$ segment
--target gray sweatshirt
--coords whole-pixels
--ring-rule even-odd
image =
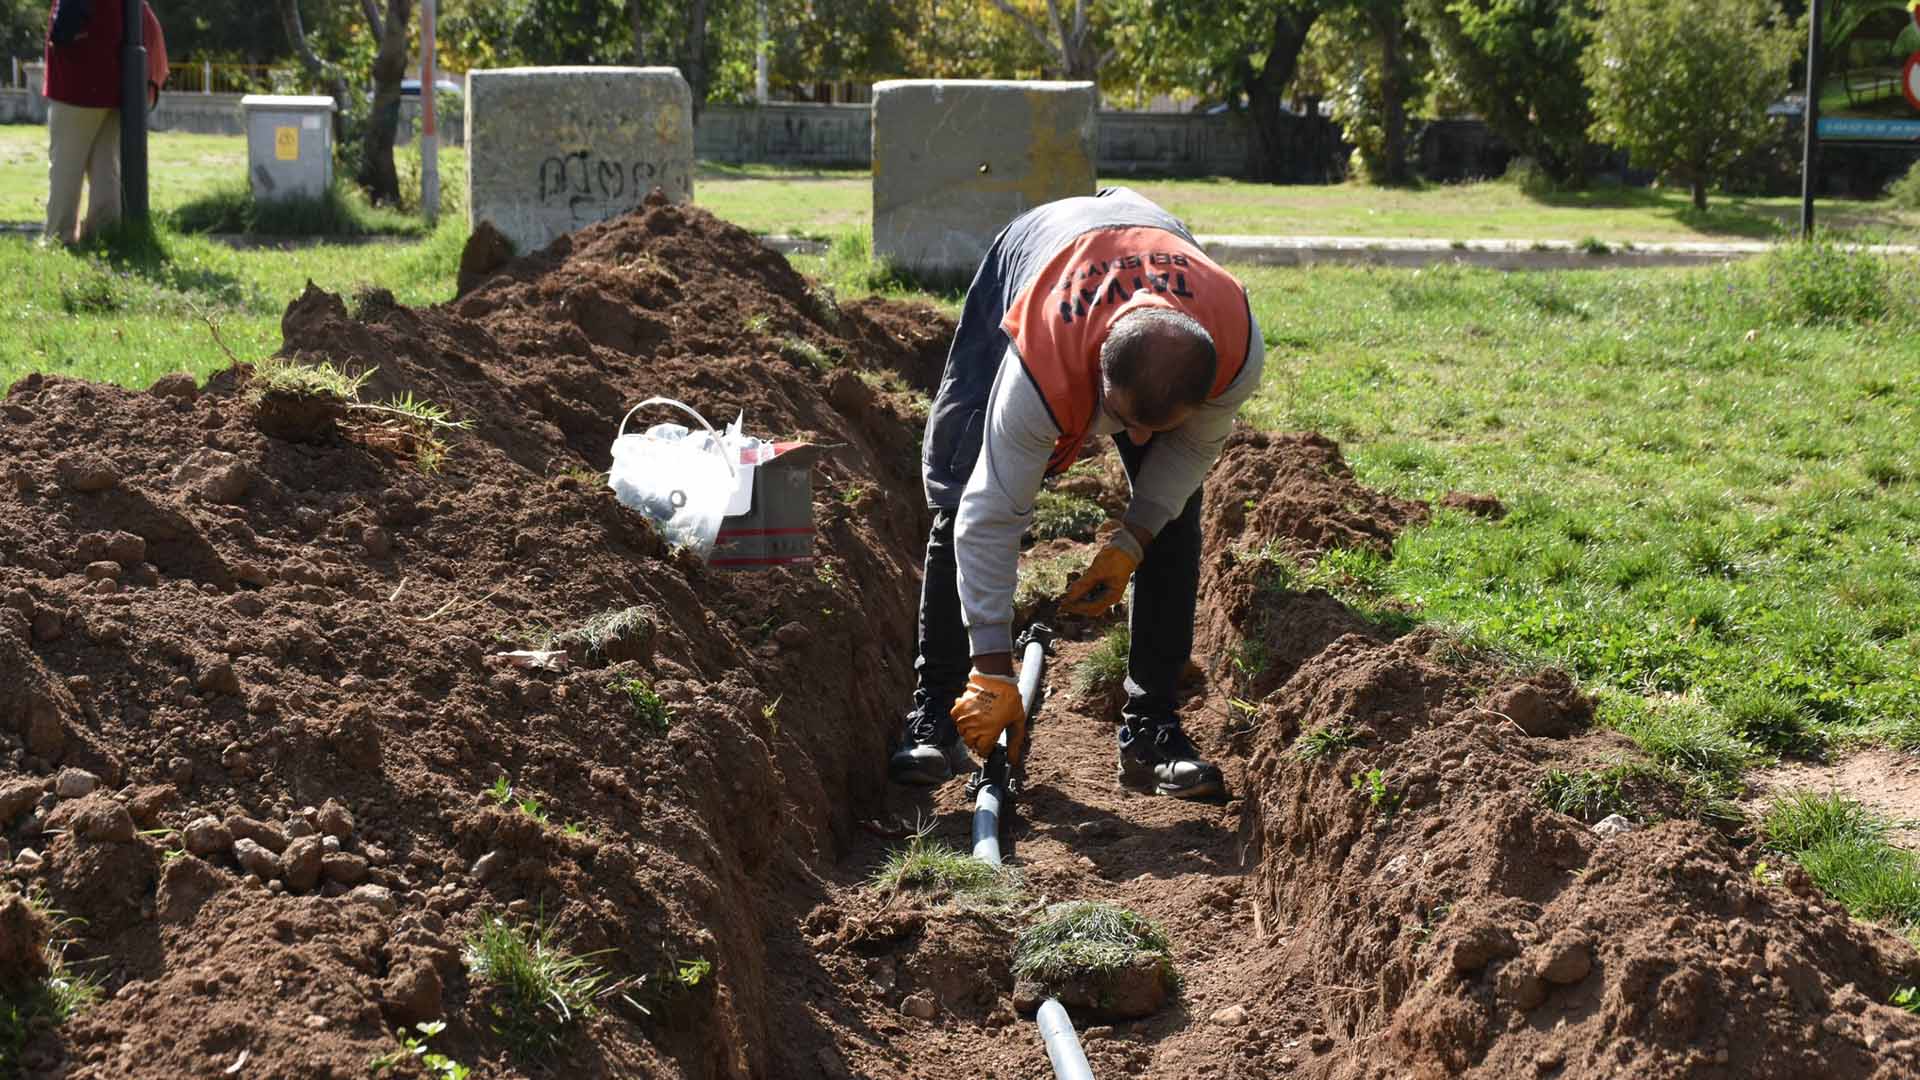
[[[1008,347],[995,375],[987,408],[981,454],[962,493],[957,513],[955,546],[960,597],[972,655],[1012,652],[1011,628],[1020,539],[1031,522],[1034,502],[1061,430],[1055,425],[1033,381],[1026,376],[1017,352]],[[1138,476],[1123,521],[1155,535],[1181,511],[1219,455],[1240,407],[1261,384],[1265,347],[1257,324],[1250,326],[1248,357],[1240,373],[1223,394],[1199,407],[1180,428],[1155,435]],[[1089,436],[1121,433],[1125,428],[1102,406],[1089,429]]]

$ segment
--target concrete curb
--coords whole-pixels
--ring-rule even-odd
[[[1762,242],[1688,242],[1609,245],[1592,248],[1571,241],[1450,240],[1398,238],[1222,235],[1203,234],[1196,237],[1209,256],[1223,263],[1266,266],[1354,265],[1417,268],[1458,265],[1510,270],[1600,269],[1697,265],[1727,262],[1763,254],[1775,245]],[[783,254],[823,255],[830,245],[825,241],[803,237],[771,235],[760,237],[764,245]],[[1848,246],[1887,257],[1920,255],[1920,245]]]

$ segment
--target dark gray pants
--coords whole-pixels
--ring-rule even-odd
[[[1178,681],[1192,651],[1202,541],[1200,511],[1204,489],[1199,489],[1146,549],[1145,558],[1134,577],[1130,625],[1131,642],[1124,717],[1129,724],[1144,730],[1174,717]],[[944,725],[952,705],[964,688],[971,666],[970,648],[961,613],[954,542],[955,512],[936,508],[926,551],[918,628],[917,685],[913,710]],[[1114,438],[1130,480],[1136,477],[1153,443],[1137,448],[1122,433]]]

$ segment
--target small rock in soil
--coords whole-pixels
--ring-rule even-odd
[[[75,768],[61,769],[55,781],[55,794],[62,799],[74,799],[83,797],[93,792],[99,785],[98,777],[87,771]]]
[[[236,861],[259,880],[265,882],[277,879],[281,871],[279,860],[275,853],[254,840],[243,837],[235,840],[233,848]]]
[[[236,503],[244,496],[252,481],[251,470],[233,454],[211,449],[198,450],[176,469],[172,478],[174,484],[185,488],[206,501],[218,504]]]
[[[136,828],[131,815],[124,805],[102,796],[93,796],[71,804],[83,808],[71,821],[71,828],[74,834],[93,841],[105,843],[131,843],[136,835]]]
[[[1467,929],[1453,945],[1452,966],[1455,973],[1469,975],[1484,969],[1493,959],[1516,955],[1518,948],[1512,934],[1503,928],[1491,924],[1481,923]]]
[[[208,693],[237,696],[242,692],[242,685],[236,670],[231,663],[223,661],[211,664],[200,673],[196,681],[197,689]]]
[[[1210,1022],[1223,1026],[1239,1026],[1245,1024],[1249,1017],[1248,1011],[1244,1005],[1234,1004],[1215,1011],[1209,1018]]]
[[[118,470],[112,462],[100,454],[87,451],[79,451],[64,455],[55,462],[55,473],[62,485],[73,492],[92,493],[106,490],[116,485],[119,479]]]
[[[283,830],[271,823],[239,815],[232,815],[225,820],[225,827],[235,838],[251,840],[277,855],[287,848],[289,839]]]
[[[156,901],[156,913],[160,922],[171,925],[183,925],[190,922],[205,902],[225,887],[229,880],[228,876],[199,858],[185,857],[167,861],[161,872]]]
[[[175,800],[177,795],[175,788],[169,784],[155,784],[140,787],[134,790],[127,802],[128,808],[138,826],[145,828],[152,828],[158,826],[160,813]]]
[[[939,1010],[931,995],[923,993],[910,995],[903,1000],[900,1009],[903,1015],[911,1016],[923,1020],[932,1020]]]
[[[349,899],[359,900],[370,904],[383,914],[391,916],[398,912],[398,904],[391,890],[383,886],[369,883],[356,886],[347,894]]]
[[[0,784],[0,830],[10,827],[14,820],[36,804],[43,790],[41,782],[22,778]]]
[[[354,830],[354,819],[345,806],[336,799],[328,799],[318,811],[316,822],[320,831],[344,841],[350,838]]]
[[[437,971],[431,963],[415,961],[398,965],[381,985],[380,997],[388,1018],[397,1025],[417,1024],[438,1019],[444,1011],[442,982]]]
[[[1609,838],[1633,831],[1638,827],[1629,819],[1617,813],[1608,816],[1592,826],[1592,832],[1604,838]]]
[[[506,858],[504,852],[497,850],[487,853],[476,860],[471,869],[470,873],[477,881],[485,882],[495,875],[503,866]]]
[[[183,832],[183,843],[187,851],[196,856],[209,859],[226,852],[234,845],[233,833],[218,819],[210,815],[193,820]]]
[[[323,859],[323,873],[328,880],[347,885],[356,885],[366,880],[369,870],[366,860],[356,855],[344,853],[326,854]]]
[[[293,891],[304,892],[312,890],[319,882],[326,853],[322,843],[317,836],[305,836],[291,841],[282,857],[286,883]]]
[[[1568,929],[1556,934],[1548,944],[1539,969],[1540,977],[1550,983],[1569,985],[1584,980],[1592,968],[1592,939],[1583,931]]]
[[[117,581],[122,573],[122,568],[119,563],[107,560],[100,560],[87,564],[84,570],[84,575],[88,580],[95,581],[110,580]]]
[[[148,388],[148,392],[156,397],[181,399],[190,402],[198,396],[198,387],[194,376],[185,372],[175,372],[161,377]]]

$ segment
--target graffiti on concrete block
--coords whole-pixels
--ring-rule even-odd
[[[627,162],[600,156],[589,150],[578,150],[549,157],[540,164],[537,179],[538,200],[544,206],[566,205],[576,224],[592,223],[637,205],[653,187],[658,186],[677,196],[691,190],[686,172],[670,170],[650,161]]]

